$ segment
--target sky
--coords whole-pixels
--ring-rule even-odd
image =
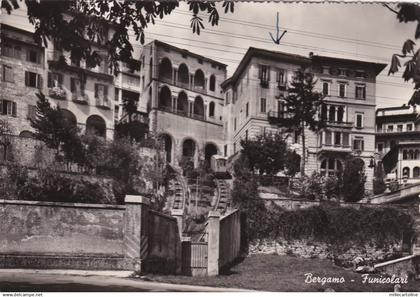
[[[160,40],[219,61],[228,65],[228,77],[232,75],[249,46],[308,56],[310,51],[317,54],[389,64],[393,53],[400,53],[404,40],[414,38],[415,24],[398,23],[396,15],[380,4],[364,3],[265,3],[245,2],[235,4],[235,12],[226,14],[218,2],[220,17],[219,25],[214,27],[207,23],[208,15],[201,15],[205,22],[205,28],[200,35],[193,34],[190,25],[191,14],[188,10],[187,4],[183,2],[171,15],[157,20],[155,25],[150,25],[146,30],[146,43],[154,39]],[[377,76],[377,107],[400,106],[408,102],[413,92],[413,84],[402,79],[401,72],[388,77],[388,66]],[[5,14],[1,16],[2,22],[28,29],[32,26],[27,22],[25,8],[13,12],[10,16]],[[276,16],[279,12],[280,31],[287,30],[279,45],[273,43],[268,32],[276,33]],[[135,43],[136,48],[140,48],[141,44]]]

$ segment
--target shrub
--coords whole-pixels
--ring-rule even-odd
[[[325,196],[328,200],[332,199],[336,199],[339,198],[340,194],[340,189],[341,183],[340,179],[335,176],[328,176],[323,179],[323,191]]]
[[[299,185],[299,189],[301,197],[310,200],[318,200],[323,199],[323,180],[322,176],[318,173],[314,172],[310,177],[305,176],[300,179],[298,183]]]
[[[386,189],[385,180],[384,182],[385,173],[383,167],[382,162],[378,162],[377,167],[376,165],[375,170],[373,184],[373,192],[375,195],[383,193]]]
[[[364,162],[359,158],[349,157],[351,158],[346,159],[344,172],[343,173],[343,183],[342,190],[345,202],[356,202],[360,200],[364,197],[365,192],[365,188],[364,183],[365,185],[366,178],[364,170]]]

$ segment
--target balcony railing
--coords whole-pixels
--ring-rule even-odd
[[[286,82],[282,82],[278,81],[277,84],[277,86],[279,90],[287,90],[287,84]]]
[[[109,99],[110,98],[104,97],[96,97],[96,107],[103,109],[107,109],[107,110],[111,109],[111,103]]]
[[[204,115],[200,115],[191,113],[181,110],[172,109],[171,107],[163,106],[159,106],[159,110],[175,114],[181,116],[197,120],[215,123],[217,124],[221,124],[221,121],[218,121],[216,118],[212,117],[207,117]]]
[[[352,151],[351,145],[350,144],[346,145],[342,144],[321,144],[318,149],[318,152],[324,151],[339,152],[351,153]]]
[[[279,124],[282,120],[291,118],[291,114],[286,111],[269,111],[267,115],[268,119],[269,122],[273,124]]]
[[[72,101],[76,102],[77,103],[87,105],[89,102],[89,97],[83,92],[73,92],[72,95]]]
[[[333,126],[343,128],[352,128],[354,123],[353,122],[339,121],[331,121],[327,120],[326,123],[329,126]]]
[[[67,96],[65,90],[60,87],[50,87],[52,88],[48,88],[48,96],[55,99],[62,100],[66,100],[67,98]]]

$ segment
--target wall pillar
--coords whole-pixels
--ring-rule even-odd
[[[220,214],[215,211],[210,211],[208,217],[208,224],[207,228],[208,234],[208,266],[207,270],[208,272],[208,276],[215,276],[219,274],[219,254],[220,232]]]
[[[127,260],[127,265],[134,269],[137,274],[145,270],[144,265],[148,255],[148,223],[149,201],[146,197],[138,196],[126,195],[125,200],[126,209],[124,216],[124,253]]]

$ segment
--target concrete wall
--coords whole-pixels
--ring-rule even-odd
[[[140,196],[127,196],[125,205],[121,206],[25,201],[0,200],[0,216],[2,224],[0,226],[0,267],[7,268],[43,268],[104,270],[134,270],[140,272],[151,271],[169,273],[175,273],[180,271],[181,244],[176,219],[150,210],[148,206],[148,200]]]

